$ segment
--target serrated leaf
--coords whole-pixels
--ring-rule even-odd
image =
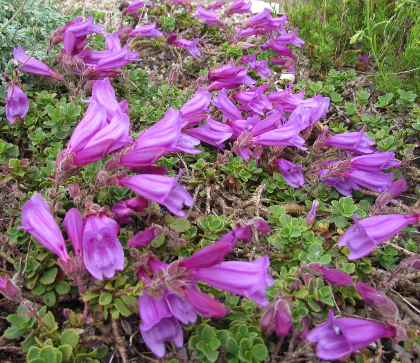
[[[55,267],[56,268],[52,268],[44,273],[44,274],[39,280],[39,282],[46,285],[50,284],[54,282],[58,271],[59,270]]]
[[[69,293],[71,289],[70,285],[65,281],[60,281],[55,285],[55,289],[57,293],[61,295]]]
[[[115,298],[114,300],[114,304],[115,306],[122,315],[127,317],[133,314],[133,313],[127,306],[121,298]]]
[[[54,306],[56,302],[57,298],[56,293],[53,291],[49,291],[44,294],[44,301],[47,306]]]
[[[196,350],[197,350],[196,345],[197,347],[197,343],[200,341],[199,337],[194,335],[195,336],[192,336],[189,340],[189,345],[191,349]]]
[[[36,359],[28,360],[28,363],[48,363],[50,362],[46,362],[44,359],[40,358],[34,358]]]
[[[45,360],[46,362],[57,363],[57,355],[58,355],[54,348],[50,346],[45,346],[47,347],[42,348],[40,352],[39,353],[39,358],[41,358]]]
[[[217,331],[216,335],[219,340],[221,345],[224,346],[227,344],[227,340],[229,339],[230,335],[228,331],[226,330],[221,330]]]
[[[308,295],[308,291],[305,286],[300,286],[299,290],[297,291],[293,291],[293,293],[292,294],[299,299],[303,299]]]
[[[46,324],[52,329],[56,329],[57,328],[57,324],[55,320],[55,318],[51,311],[47,312],[49,313],[46,313],[42,320]]]
[[[208,344],[210,340],[210,338],[215,337],[215,333],[213,328],[207,325],[206,325],[203,330],[201,336],[204,341]]]
[[[240,350],[239,345],[235,339],[231,337],[227,340],[227,349],[231,354],[238,355],[239,351]]]
[[[204,352],[206,356],[209,361],[214,362],[217,360],[219,352],[218,351],[214,351],[206,350],[208,351],[204,351]]]
[[[218,339],[214,337],[212,337],[208,343],[210,349],[215,350],[219,348],[220,344],[220,343],[219,339]]]
[[[102,305],[108,305],[112,302],[113,298],[113,297],[112,293],[108,292],[105,292],[101,294],[99,298],[99,304]]]
[[[239,344],[240,346],[241,351],[244,352],[249,351],[252,347],[252,340],[247,338],[245,338],[241,340]]]
[[[261,361],[265,359],[268,353],[268,351],[265,345],[261,344],[257,344],[252,347],[251,352],[252,357],[256,359]]]
[[[73,348],[69,345],[62,345],[58,347],[58,349],[62,354],[62,359],[64,363],[70,360],[71,357],[73,352]]]
[[[26,338],[24,342],[22,342],[21,346],[23,351],[26,352],[35,344],[35,331],[32,331],[30,335]]]
[[[27,329],[22,327],[13,325],[5,330],[4,335],[6,338],[10,339],[14,339],[26,333],[27,333]]]
[[[75,329],[71,328],[73,329],[68,329],[66,330],[61,334],[60,341],[62,345],[70,345],[73,349],[78,343],[79,338],[79,334]]]

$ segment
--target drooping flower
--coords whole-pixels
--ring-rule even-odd
[[[378,245],[392,237],[410,224],[417,223],[420,219],[420,215],[412,215],[392,214],[390,215],[384,215],[369,217],[359,221],[355,214],[355,224],[346,230],[338,243],[339,246],[348,246],[350,251],[349,260],[353,260],[358,259],[366,255],[374,249]]]
[[[67,260],[69,256],[66,249],[66,245],[60,229],[51,212],[49,204],[46,202],[40,194],[36,193],[31,198],[22,208],[22,226],[18,229],[24,229],[45,247],[57,255],[63,260]]]
[[[184,119],[194,116],[201,113],[209,111],[208,108],[210,101],[211,96],[210,92],[206,91],[202,88],[199,88],[192,99],[183,105],[180,111]]]
[[[91,216],[87,219],[84,230],[83,241],[83,256],[86,268],[93,277],[101,281],[104,276],[111,279],[115,274],[116,270],[124,270],[124,251],[117,237],[119,232],[119,228],[118,224],[101,213],[101,217]]]
[[[366,155],[355,157],[350,160],[350,166],[355,169],[367,171],[382,171],[392,167],[398,167],[402,164],[399,160],[393,159],[396,153],[388,151],[383,152],[376,152]]]
[[[228,84],[237,85],[245,84],[251,87],[257,82],[247,75],[247,68],[242,66],[234,66],[232,60],[226,65],[217,67],[209,71],[208,76],[209,81],[217,81],[224,84]],[[221,88],[231,89],[226,86]]]
[[[112,206],[112,213],[114,213],[116,221],[120,224],[126,224],[132,221],[132,218],[127,216],[130,214],[139,213],[143,212],[146,207],[148,202],[145,198],[141,197],[137,197],[122,201]]]
[[[223,121],[229,120],[233,121],[242,119],[242,115],[238,109],[229,98],[225,89],[223,89],[218,92],[218,96],[214,97],[212,102],[223,114]]]
[[[397,334],[394,327],[386,327],[380,324],[368,320],[349,318],[341,318],[335,319],[332,311],[330,311],[328,321],[316,327],[308,333],[306,338],[312,342],[317,343],[317,354],[319,358],[327,360],[335,360],[364,347],[377,340],[384,337],[393,337]]]
[[[256,59],[256,55],[254,54],[250,54],[252,55],[242,57],[240,60],[242,63],[247,65],[254,70],[259,74],[261,78],[265,79],[272,75],[271,69],[267,66],[268,60],[258,61]]]
[[[154,22],[150,24],[137,27],[134,29],[128,34],[130,37],[143,36],[161,37],[164,36],[162,32],[156,29],[156,22]]]
[[[75,251],[78,256],[83,256],[83,243],[84,223],[83,218],[80,212],[76,208],[71,208],[67,213],[62,223],[66,229],[69,239]]]
[[[15,123],[16,119],[19,118],[23,119],[27,113],[29,109],[29,103],[28,98],[17,85],[13,84],[9,84],[7,88],[7,97],[5,101],[6,103],[5,107],[6,109],[6,118],[11,124]]]
[[[226,11],[226,15],[229,16],[233,14],[250,13],[251,13],[252,2],[250,0],[249,2],[245,0],[234,0],[230,5]]]
[[[289,332],[292,326],[292,315],[291,310],[290,303],[287,298],[280,297],[275,299],[274,303],[266,310],[261,319],[260,324],[262,330],[269,334],[274,331],[279,336],[286,336]]]
[[[251,262],[233,261],[223,262],[217,265],[207,268],[199,268],[191,272],[190,276],[202,281],[214,287],[243,296],[253,300],[258,304],[262,306],[268,306],[268,301],[266,295],[266,289],[273,284],[273,279],[268,274],[269,260],[267,255]]]
[[[353,132],[335,135],[324,141],[324,144],[330,146],[341,148],[352,152],[356,155],[370,154],[376,151],[375,143],[374,140],[364,135],[364,127],[358,132]]]
[[[393,199],[400,195],[405,191],[407,187],[407,182],[403,179],[399,179],[399,180],[392,182],[384,192],[379,196],[375,202],[375,210],[380,210],[384,207],[389,203],[391,202],[396,203],[396,202],[397,201]]]
[[[319,205],[319,201],[317,200],[313,200],[311,208],[307,215],[306,220],[306,222],[308,226],[312,226],[315,220],[316,216],[316,211]]]
[[[192,206],[194,201],[190,194],[181,186],[176,182],[177,178],[173,178],[161,175],[154,175],[142,174],[129,177],[118,178],[120,185],[126,186],[142,196],[154,201],[164,206],[177,216],[182,217],[186,216],[182,211],[183,205]]]
[[[343,271],[331,268],[329,268],[321,267],[320,269],[322,274],[322,278],[329,282],[331,284],[335,286],[349,286],[353,285],[354,282],[351,276],[347,273]]]
[[[203,8],[201,4],[197,3],[197,14],[196,14],[191,17],[199,17],[203,19],[204,19],[206,24],[213,24],[219,26],[223,26],[223,24],[217,16],[214,10],[213,9],[209,9],[207,10]]]
[[[54,76],[54,71],[50,69],[47,65],[40,61],[28,56],[20,45],[17,48],[13,49],[13,55],[16,60],[21,64],[20,70],[36,74],[48,76]]]
[[[355,285],[355,288],[365,302],[372,306],[380,309],[389,314],[395,315],[398,314],[398,309],[394,302],[381,292],[366,284],[358,281]]]
[[[167,39],[168,43],[173,44],[177,46],[187,50],[195,57],[200,56],[200,51],[197,46],[198,42],[199,42],[200,38],[195,38],[193,41],[185,39],[178,39],[177,34],[175,33],[171,33],[168,37]]]
[[[147,3],[144,2],[140,0],[135,0],[132,2],[125,8],[124,9],[122,13],[124,15],[128,15],[134,18],[138,18],[140,14],[139,15],[138,9],[143,7],[146,6],[152,6],[152,2],[150,1]]]
[[[303,174],[301,170],[303,166],[298,166],[287,160],[282,158],[277,159],[273,161],[279,168],[281,173],[288,184],[295,188],[298,188],[304,184],[305,182]]]

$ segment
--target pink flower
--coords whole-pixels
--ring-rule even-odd
[[[154,22],[151,24],[140,26],[131,31],[128,35],[131,37],[139,36],[143,36],[162,37],[163,33],[156,29],[156,22]]]
[[[410,224],[417,223],[420,219],[420,215],[412,215],[392,214],[390,215],[384,215],[369,217],[359,221],[355,214],[355,224],[346,230],[346,231],[340,239],[338,243],[339,246],[348,246],[350,251],[349,260],[355,260],[367,255],[370,252],[378,245],[392,237]]]
[[[13,53],[14,57],[19,63],[23,65],[19,68],[20,70],[41,75],[50,76],[54,76],[54,71],[51,70],[47,65],[40,61],[28,56],[24,51],[20,45],[17,48],[13,49]]]
[[[115,218],[119,224],[127,224],[133,220],[127,215],[131,214],[143,212],[146,207],[148,203],[146,199],[141,197],[136,197],[124,201],[120,201],[120,202],[112,206],[112,211],[115,215]]]
[[[353,132],[341,134],[336,135],[331,137],[324,141],[324,144],[330,146],[342,148],[348,151],[352,152],[356,155],[370,154],[377,150],[373,145],[375,145],[375,141],[372,139],[364,135],[364,127],[358,132]]]
[[[31,198],[22,208],[22,226],[17,229],[24,229],[45,247],[57,255],[63,260],[67,260],[69,256],[66,249],[66,245],[59,227],[52,214],[48,203],[43,198],[40,194],[36,193]]]
[[[275,331],[278,336],[286,336],[289,332],[292,327],[292,317],[290,305],[289,301],[285,299],[280,298],[275,301],[273,305],[268,308],[263,315],[260,322],[261,329],[269,334],[274,331]]]
[[[182,211],[183,205],[192,206],[194,202],[193,198],[190,195],[183,187],[176,183],[177,178],[172,178],[160,175],[152,175],[144,174],[142,175],[135,175],[135,176],[119,178],[119,183],[131,189],[137,193],[166,207],[175,215],[181,217],[187,217]]]
[[[224,25],[223,24],[217,16],[214,10],[212,9],[207,10],[203,8],[201,4],[197,3],[197,14],[196,14],[191,17],[200,17],[204,19],[206,24],[213,24],[219,26],[219,27]]]
[[[15,123],[16,119],[19,118],[23,119],[27,113],[29,109],[29,103],[28,98],[17,85],[13,84],[9,84],[7,88],[7,97],[5,101],[6,103],[6,118],[11,124]]]
[[[67,234],[76,254],[79,256],[83,256],[83,245],[84,223],[83,218],[80,212],[76,208],[72,208],[67,212],[62,224],[66,228]]]
[[[321,267],[320,269],[322,273],[322,277],[331,284],[335,286],[349,286],[353,285],[354,282],[350,275],[340,270],[329,268]]]
[[[298,188],[304,184],[305,182],[303,174],[301,170],[303,166],[298,166],[287,160],[282,158],[278,158],[274,162],[279,168],[281,173],[288,184],[295,188]]]
[[[84,230],[83,241],[83,257],[86,268],[93,277],[101,281],[104,276],[111,279],[115,274],[116,270],[124,270],[124,251],[117,237],[119,232],[119,227],[117,223],[102,214],[101,217],[92,216],[87,219]]]
[[[398,314],[398,309],[394,302],[381,292],[366,284],[358,281],[355,285],[355,288],[365,302],[374,307],[382,310],[389,314],[396,315]]]

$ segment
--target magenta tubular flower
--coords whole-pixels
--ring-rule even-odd
[[[59,227],[52,214],[49,205],[40,194],[36,193],[31,198],[22,208],[22,226],[18,229],[24,229],[45,247],[59,256],[62,260],[66,261],[69,257],[66,249],[66,245]]]
[[[208,79],[211,81],[218,81],[224,84],[228,84],[237,85],[245,84],[251,87],[257,82],[247,75],[247,69],[242,66],[233,66],[233,62],[231,61],[226,65],[217,67],[211,70],[208,74]],[[232,89],[226,86],[225,89]],[[232,88],[237,88],[236,86]]]
[[[317,354],[319,358],[327,360],[335,360],[364,347],[377,340],[384,337],[393,337],[396,335],[395,328],[391,327],[386,327],[380,324],[361,319],[347,318],[341,318],[335,319],[332,311],[329,311],[329,321],[316,327],[308,333],[306,338],[312,342],[317,343]]]
[[[247,25],[253,27],[258,25],[262,23],[268,19],[271,15],[271,10],[267,8],[264,8],[264,10],[258,14],[255,15],[249,20]]]
[[[219,122],[215,120],[208,116],[207,122],[203,125],[199,127],[195,128],[186,129],[185,132],[203,142],[216,147],[220,149],[224,149],[224,142],[232,136],[232,131],[231,127],[225,124]]]
[[[385,170],[392,167],[399,167],[401,164],[401,162],[395,159],[393,159],[396,153],[388,151],[383,152],[376,152],[371,154],[359,156],[351,159],[350,162],[350,166],[355,169],[362,170],[370,172],[371,171],[380,171]]]
[[[254,144],[259,145],[284,146],[294,146],[302,150],[308,150],[303,145],[305,141],[299,134],[301,128],[296,124],[295,123],[288,125],[290,124],[283,125],[274,130],[269,131],[258,136],[253,139]]]
[[[212,245],[207,246],[195,253],[190,257],[185,259],[180,262],[180,266],[184,267],[190,270],[212,267],[221,263],[226,255],[232,250],[230,241],[220,241],[220,240]]]
[[[128,15],[134,18],[138,18],[140,14],[139,13],[137,10],[142,7],[147,6],[152,6],[152,2],[150,0],[149,2],[145,4],[143,1],[139,0],[135,0],[127,6],[123,11],[122,14],[124,15]]]
[[[201,268],[191,271],[190,276],[219,289],[243,296],[253,300],[258,304],[262,306],[268,306],[268,302],[266,294],[267,287],[273,284],[273,280],[268,274],[269,260],[267,256],[249,262],[233,261],[223,262],[217,265],[207,268]]]
[[[164,341],[174,341],[175,345],[180,348],[183,346],[183,333],[180,325],[177,319],[171,312],[165,299],[158,299],[151,297],[144,293],[138,297],[141,322],[140,328],[140,332],[145,343],[154,354],[159,357],[163,357],[165,354],[165,350]]]
[[[192,41],[185,39],[175,39],[177,40],[173,41],[173,44],[177,45],[177,46],[187,50],[195,57],[197,57],[201,55],[201,53],[197,46],[198,42],[199,42],[200,38],[196,38]]]
[[[203,8],[201,4],[197,3],[197,14],[196,14],[191,17],[199,17],[203,19],[204,19],[206,24],[213,24],[219,26],[219,27],[224,25],[223,24],[217,16],[214,10],[212,9],[207,10]]]
[[[82,166],[102,159],[106,154],[114,152],[133,142],[132,138],[129,135],[130,122],[127,115],[120,110],[115,113],[115,114],[110,123],[94,135],[80,151],[76,152],[73,161],[74,165]],[[79,149],[77,142],[74,148]],[[66,153],[75,151],[66,150]],[[70,142],[73,141],[71,137]]]
[[[395,203],[397,202],[393,199],[400,195],[405,191],[407,187],[407,183],[404,179],[400,179],[396,181],[391,183],[387,189],[379,196],[375,202],[375,206],[376,208],[380,208],[387,205],[391,201]]]
[[[294,33],[284,34],[280,35],[274,39],[270,40],[270,45],[273,50],[276,51],[276,45],[292,44],[298,47],[301,47],[305,42],[304,40],[300,38],[296,35],[298,30],[298,28],[297,28],[292,32]],[[261,47],[262,49],[266,49],[265,47],[263,48],[263,44]]]
[[[356,224],[347,229],[346,231],[340,239],[338,243],[339,246],[348,246],[350,251],[349,260],[355,260],[367,255],[370,252],[377,246],[395,235],[410,224],[417,223],[420,219],[419,215],[411,215],[394,214],[390,215],[383,215],[366,218],[360,221],[355,220]]]
[[[156,22],[151,23],[153,24],[143,25],[145,26],[140,26],[134,29],[127,35],[131,36],[129,37],[142,36],[163,37],[163,33],[156,29]]]
[[[5,297],[10,300],[21,301],[20,289],[15,285],[13,283],[9,278],[8,276],[2,276],[4,277],[0,277],[0,293],[4,295],[4,297]]]
[[[67,146],[66,152],[68,153],[72,152],[76,153],[82,150],[97,133],[101,130],[107,126],[106,112],[105,108],[100,106],[96,101],[91,100],[85,115],[83,119],[79,123],[74,130],[70,139]]]
[[[342,172],[342,174],[346,179],[354,182],[360,185],[373,190],[381,193],[389,187],[392,182],[392,178],[394,173],[387,174],[375,171],[368,172],[363,170],[353,169],[352,168],[347,171]]]
[[[122,110],[123,113],[128,113],[128,106],[126,101],[117,102],[114,90],[110,82],[109,77],[103,80],[99,80],[95,81],[92,91],[92,95],[91,99],[85,102],[89,103],[93,101],[97,102],[100,106],[106,110],[106,117],[109,122],[113,118],[115,114],[118,110]]]
[[[199,88],[192,99],[183,105],[183,106],[180,110],[183,119],[191,117],[201,113],[209,111],[208,108],[210,101],[211,96],[210,92],[206,91],[202,88]]]
[[[344,272],[340,270],[329,268],[321,267],[320,269],[322,273],[322,278],[329,282],[331,284],[335,286],[349,286],[353,285],[354,282],[352,278],[349,274]]]
[[[256,59],[256,55],[254,54],[250,54],[252,55],[241,57],[240,62],[247,65],[254,70],[259,74],[261,78],[265,79],[272,75],[271,69],[268,66],[268,60],[258,61]]]
[[[290,303],[283,299],[278,299],[275,303],[266,310],[261,319],[260,324],[262,330],[269,334],[274,331],[275,331],[278,336],[286,336],[289,332],[292,326],[292,318],[291,314]]]
[[[229,98],[225,89],[223,89],[218,92],[218,96],[213,98],[212,104],[213,103],[223,114],[223,121],[229,120],[233,121],[238,120],[242,120],[243,117],[238,109],[229,99]]]
[[[104,26],[93,24],[93,17],[91,14],[88,19],[84,21],[71,24],[65,30],[65,32],[69,32],[73,33],[76,38],[79,37],[84,37],[90,34],[91,34],[95,33],[104,35],[104,32],[105,26]]]
[[[240,92],[235,94],[234,98],[244,104],[246,109],[248,109],[247,113],[249,116],[251,112],[255,112],[255,113],[263,116],[267,110],[272,110],[272,104],[268,100],[263,94],[265,87],[259,86],[261,87],[256,87],[249,91],[245,92]],[[245,98],[241,96],[245,94]],[[239,108],[243,109],[244,107]]]
[[[147,166],[153,164],[161,157],[166,154],[174,152],[177,147],[181,135],[182,121],[180,115],[180,111],[174,110],[170,108],[162,119],[141,134],[135,143],[134,148],[121,158],[120,163],[123,166],[130,167]]]
[[[134,248],[135,247],[140,247],[144,248],[150,245],[151,242],[159,237],[161,233],[155,233],[159,231],[159,229],[154,226],[151,227],[146,229],[145,230],[138,233],[128,240],[127,245]]]
[[[306,222],[308,226],[312,226],[313,225],[316,218],[316,211],[319,205],[319,201],[318,200],[314,200],[312,204],[311,208],[306,218]]]
[[[303,166],[298,166],[287,160],[282,158],[278,158],[274,162],[279,168],[281,173],[288,184],[295,188],[302,186],[305,182],[303,174],[301,170]]]
[[[128,217],[129,214],[139,213],[143,212],[146,207],[148,203],[146,199],[141,197],[136,197],[131,199],[120,202],[112,206],[112,214],[114,212],[116,221],[120,224],[126,224],[132,221],[131,217]]]
[[[111,279],[115,274],[116,270],[124,270],[124,251],[117,237],[118,233],[115,229],[119,229],[118,224],[115,226],[115,221],[111,220],[103,215],[99,218],[94,216],[89,217],[86,222],[83,238],[83,255],[86,268],[95,279],[102,280],[104,276]]]
[[[217,9],[223,7],[221,6],[225,5],[226,2],[224,1],[220,1],[222,2],[217,2],[211,5],[209,8],[213,9]]]
[[[17,85],[11,84],[13,85],[8,85],[7,90],[7,97],[5,101],[6,115],[7,120],[12,124],[15,122],[16,118],[24,118],[27,113],[29,109],[29,103],[28,98]]]
[[[374,147],[375,141],[364,135],[364,127],[358,132],[353,132],[335,135],[324,141],[324,144],[330,146],[341,148],[352,152],[356,155],[370,154],[376,151],[376,147]]]
[[[79,256],[83,256],[83,245],[84,223],[83,218],[80,212],[76,208],[72,208],[67,212],[62,224],[66,228],[67,234],[76,254]]]
[[[197,291],[193,289],[186,288],[182,290],[188,302],[192,305],[196,312],[204,317],[223,317],[226,315],[226,311],[223,305],[218,301],[214,299],[209,296]]]
[[[55,73],[47,65],[40,61],[28,56],[25,52],[20,45],[17,48],[13,49],[13,56],[20,64],[24,64],[19,69],[27,72],[42,75],[51,76]]]
[[[194,202],[193,198],[190,195],[183,187],[176,183],[177,178],[172,178],[160,175],[150,175],[145,174],[141,175],[137,175],[129,177],[118,178],[120,184],[129,188],[139,194],[164,206],[172,213],[179,217],[187,217],[182,211],[183,205],[192,206]]]
[[[253,13],[251,12],[252,2],[250,1],[248,2],[244,0],[236,0],[232,2],[232,3],[228,8],[226,12],[227,17],[228,16],[237,13],[237,14],[244,13]]]
[[[96,72],[105,71],[114,68],[120,68],[124,66],[133,61],[137,62],[142,60],[136,57],[140,54],[137,52],[133,52],[129,50],[128,46],[126,46],[120,50],[112,51],[108,51],[110,52],[107,56],[100,59],[94,68]]]
[[[398,311],[397,307],[394,302],[385,295],[367,284],[360,282],[355,283],[355,288],[365,302],[372,306],[380,309],[388,313],[393,315],[397,315]]]

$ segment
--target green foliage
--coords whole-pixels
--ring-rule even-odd
[[[44,1],[32,0],[28,0],[22,10],[18,11],[23,2],[16,0],[0,0],[0,22],[2,25],[0,28],[0,70],[5,72],[7,63],[12,64],[12,50],[20,44],[26,52],[39,60],[50,59],[56,54],[52,53],[48,55],[46,51],[48,46],[46,39],[57,28],[70,19],[58,11],[54,6],[53,2],[49,0]],[[15,18],[10,23],[9,20],[16,14]]]

